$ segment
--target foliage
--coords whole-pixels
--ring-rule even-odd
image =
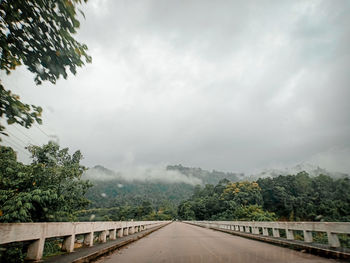
[[[262,203],[261,189],[257,183],[255,182],[241,181],[243,182],[231,183],[231,182],[227,184],[222,194],[222,197],[226,200],[231,200],[239,204],[244,204],[242,205],[251,204],[257,204],[261,205]]]
[[[62,240],[56,239],[48,239],[46,240],[45,241],[43,255],[44,259],[46,257],[56,256],[55,255],[63,254],[65,252],[61,250],[61,245],[60,247],[61,241]]]
[[[235,220],[250,221],[274,221],[277,219],[274,213],[268,212],[269,211],[264,211],[262,207],[257,205],[251,205],[247,206],[241,206],[236,209],[235,214]]]
[[[54,84],[60,76],[67,78],[67,68],[71,73],[76,74],[76,68],[84,65],[83,57],[87,63],[91,63],[91,57],[86,53],[87,46],[76,41],[73,37],[80,25],[77,19],[77,11],[81,12],[77,7],[83,2],[80,0],[62,0],[56,1],[52,0],[48,1],[44,0],[1,0],[0,5],[0,70],[4,71],[8,74],[21,65],[25,65],[29,71],[35,74],[35,83],[40,84],[44,81],[49,81]],[[28,128],[36,121],[40,124],[41,108],[21,102],[19,96],[13,94],[3,86],[0,80],[0,118],[6,117],[8,124],[16,123]],[[0,124],[0,133],[6,134],[4,131],[5,127]]]
[[[68,153],[68,148],[60,149],[58,145],[52,142],[50,142],[42,147],[36,146],[29,147],[33,160],[30,165],[25,165],[17,161],[15,152],[9,147],[0,146],[0,203],[1,211],[0,222],[29,222],[62,221],[73,220],[72,212],[87,206],[88,202],[84,195],[91,184],[87,181],[81,180],[81,176],[85,168],[80,163],[82,156],[80,151],[76,151],[72,156]]]
[[[192,185],[181,183],[164,183],[148,181],[129,181],[122,179],[114,179],[116,180],[100,181],[93,181],[94,186],[88,190],[86,197],[91,201],[90,208],[95,208],[123,206],[127,205],[132,206],[140,206],[144,201],[148,201],[157,209],[162,205],[164,201],[168,201],[174,205],[178,205],[183,200],[189,198],[193,189]]]
[[[98,208],[78,211],[75,213],[79,220],[80,221],[114,221],[137,220],[171,220],[177,217],[177,213],[176,206],[168,202],[164,202],[160,205],[158,209],[153,207],[151,203],[145,200],[141,205],[135,206],[137,205],[132,206],[126,205],[116,207],[106,208]]]
[[[267,221],[274,220],[275,218],[274,214],[262,210],[261,206],[262,202],[261,190],[259,186],[256,182],[249,182],[245,181],[239,182],[231,182],[226,179],[223,179],[215,186],[208,184],[202,189],[200,186],[196,186],[191,198],[181,203],[178,208],[178,214],[180,218],[190,220],[246,220]]]
[[[350,179],[346,177],[338,179],[334,179],[325,175],[321,175],[311,178],[307,173],[303,172],[296,175],[281,176],[272,178],[259,179],[258,182],[262,190],[261,192],[263,197],[264,203],[263,208],[269,211],[275,212],[278,217],[285,220],[298,221],[350,221]]]
[[[217,186],[207,185],[203,188],[199,186],[195,187],[192,197],[182,202],[178,208],[178,214],[180,218],[190,220],[194,219],[199,220],[243,220],[266,221],[276,220],[307,221],[350,221],[350,181],[348,177],[337,179],[333,179],[329,176],[321,175],[312,178],[307,173],[303,172],[296,175],[281,176],[273,178],[268,178],[260,179],[256,182],[230,182],[226,180],[221,180]]]
[[[1,245],[0,248],[0,262],[13,263],[24,262],[25,254],[25,247],[23,243],[8,243],[10,244]]]
[[[41,116],[42,108],[34,105],[29,105],[24,103],[20,101],[19,96],[11,93],[11,91],[5,90],[0,80],[0,118],[6,115],[7,120],[7,124],[12,125],[10,124],[16,123],[27,128],[31,127],[31,126],[35,121],[40,124],[42,123]],[[8,135],[4,131],[4,127],[0,125],[0,134]]]

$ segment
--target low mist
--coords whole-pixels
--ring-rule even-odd
[[[95,181],[123,180],[130,182],[135,181],[153,182],[168,183],[184,183],[193,185],[202,184],[202,180],[193,176],[188,176],[177,171],[171,170],[167,170],[165,166],[154,166],[150,167],[142,166],[122,168],[118,171],[112,171],[101,166],[96,166],[91,168],[84,173],[84,178]]]

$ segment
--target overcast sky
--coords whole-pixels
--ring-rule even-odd
[[[333,1],[205,1],[146,1],[89,0],[84,8],[86,20],[81,19],[81,28],[76,37],[88,45],[93,61],[67,80],[62,79],[55,85],[47,84],[35,87],[32,74],[24,68],[18,69],[7,78],[1,75],[5,83],[26,102],[43,106],[45,111],[42,131],[35,127],[30,130],[10,128],[10,132],[26,143],[45,142],[48,138],[44,133],[58,137],[60,144],[73,150],[80,149],[85,157],[84,164],[88,166],[99,164],[116,170],[124,166],[148,166],[164,164],[182,164],[188,166],[228,171],[247,172],[260,168],[288,166],[303,162],[310,162],[335,171],[350,172],[350,1],[345,0]],[[22,145],[17,138],[10,139]]]

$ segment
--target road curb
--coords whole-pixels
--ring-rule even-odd
[[[321,244],[307,244],[301,241],[294,240],[292,241],[280,238],[276,238],[257,235],[255,234],[251,234],[233,231],[233,230],[222,229],[213,227],[209,227],[193,224],[194,223],[185,222],[185,223],[196,226],[210,229],[242,237],[246,238],[260,241],[280,246],[289,248],[295,250],[306,252],[312,254],[329,258],[344,260],[350,260],[350,252],[346,251],[342,249],[336,250],[338,249],[332,249],[326,246],[323,247]]]

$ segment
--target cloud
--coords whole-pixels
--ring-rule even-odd
[[[181,163],[188,166],[230,171],[244,172],[260,167],[269,167],[272,162],[287,165],[302,162],[333,148],[350,147],[350,107],[348,101],[350,94],[348,69],[350,65],[349,30],[350,18],[347,14],[350,9],[348,1],[280,1],[271,5],[270,1],[251,2],[247,1],[123,1],[91,0],[85,7],[86,20],[81,23],[78,39],[87,44],[94,62],[79,70],[77,76],[70,76],[67,81],[61,80],[55,85],[45,84],[41,87],[34,87],[31,74],[21,69],[1,79],[25,100],[31,103],[44,106],[44,129],[58,136],[62,145],[81,150],[85,157],[84,163],[90,167],[98,163],[117,170],[128,161],[137,167],[158,166],[163,163]],[[45,141],[45,136],[39,141]]]
[[[321,165],[323,167],[332,171],[338,171],[350,174],[350,148],[340,147],[335,147],[327,150],[323,152],[320,152],[314,155],[310,158],[310,162],[317,163]]]
[[[194,185],[201,184],[203,183],[201,179],[192,176],[188,176],[174,170],[167,170],[165,166],[131,166],[129,167],[125,167],[117,172],[105,171],[101,169],[92,168],[86,171],[84,175],[85,179],[106,181],[118,179],[121,180],[125,180],[130,182],[135,181],[151,182],[172,183],[184,183]],[[123,187],[123,184],[118,184],[118,187]]]

